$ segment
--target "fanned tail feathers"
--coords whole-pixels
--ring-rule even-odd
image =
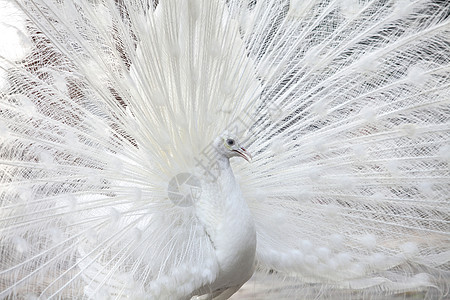
[[[218,268],[210,239],[195,216],[195,207],[179,207],[169,200],[168,187],[178,174],[186,174],[201,166],[209,177],[208,148],[225,129],[243,137],[254,162],[232,161],[235,174],[254,217],[257,231],[257,274],[246,286],[255,288],[253,297],[337,296],[347,297],[422,291],[430,298],[448,296],[450,248],[450,145],[450,6],[444,1],[221,1],[217,0],[165,1],[41,1],[16,1],[26,13],[30,53],[19,61],[0,56],[1,72],[8,75],[0,92],[0,298],[32,296],[66,298],[141,298],[169,299],[189,297],[191,292],[214,281]]]

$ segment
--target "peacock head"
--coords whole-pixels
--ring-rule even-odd
[[[223,133],[215,142],[215,147],[218,151],[221,154],[228,158],[238,156],[243,158],[249,162],[252,160],[252,156],[244,147],[240,146],[240,144],[237,137],[233,135],[228,133]]]

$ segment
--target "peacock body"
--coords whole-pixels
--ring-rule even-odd
[[[412,292],[429,299],[447,297],[450,266],[450,4],[437,0],[324,0],[320,1],[123,0],[17,0],[2,5],[15,6],[21,13],[5,28],[14,32],[20,51],[0,53],[0,299],[191,299],[228,299],[254,276],[236,298],[364,298]]]

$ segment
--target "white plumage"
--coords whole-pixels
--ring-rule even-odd
[[[254,275],[237,298],[363,298],[411,292],[430,299],[448,297],[450,249],[450,144],[450,6],[444,1],[335,0],[321,1],[122,0],[20,1],[14,3],[23,13],[18,26],[5,19],[5,30],[12,30],[22,52],[0,51],[0,298],[13,299],[188,299],[192,297],[227,299]]]

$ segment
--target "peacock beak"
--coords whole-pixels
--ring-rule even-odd
[[[236,152],[240,155],[240,156],[249,162],[251,162],[252,158],[252,156],[245,148],[242,147],[238,150],[232,150]]]

